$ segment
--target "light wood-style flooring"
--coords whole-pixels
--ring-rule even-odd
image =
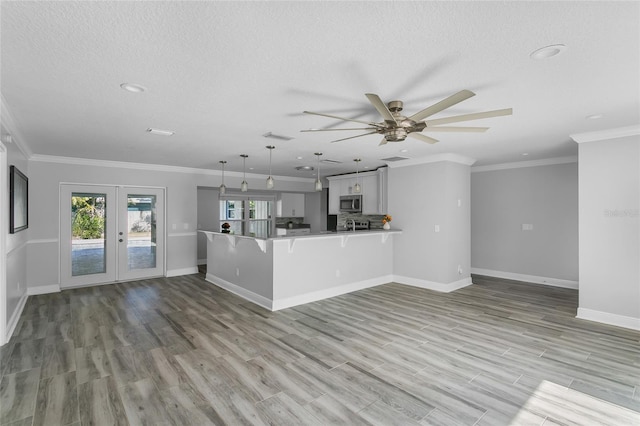
[[[448,295],[393,283],[272,313],[205,282],[202,274],[78,289],[30,297],[11,341],[0,349],[0,424],[18,425],[239,425],[243,424],[302,425],[548,425],[573,424],[640,425],[640,333],[575,319],[578,291],[474,277],[475,284]]]

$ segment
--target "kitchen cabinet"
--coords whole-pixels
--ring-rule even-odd
[[[277,202],[277,217],[304,217],[305,213],[304,209],[305,201],[305,195],[301,193],[281,193],[279,198]]]
[[[384,167],[375,171],[358,173],[358,181],[361,186],[361,192],[363,200],[363,209],[362,214],[386,214],[387,206],[387,169]],[[356,182],[356,174],[346,174],[348,175],[332,176],[328,177],[329,183],[329,214],[339,214],[339,200],[341,195],[354,195],[353,188]]]

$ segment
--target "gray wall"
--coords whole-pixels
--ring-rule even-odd
[[[572,281],[578,282],[578,163],[570,163],[479,172],[471,172],[471,267],[485,270]],[[522,224],[533,224],[533,231],[522,231]]]
[[[580,246],[580,287],[578,316],[633,328],[640,329],[640,135],[603,141],[580,143],[579,148],[580,222],[579,226]]]
[[[197,187],[197,228],[200,230],[219,231],[219,191],[217,188]],[[198,264],[206,264],[207,258],[207,237],[203,234],[198,232],[197,241],[197,252]]]
[[[6,215],[5,226],[0,232],[6,232],[6,298],[3,312],[5,316],[4,321],[6,328],[5,333],[11,332],[16,323],[22,303],[26,300],[27,290],[27,257],[28,241],[31,230],[27,229],[14,234],[9,234],[9,206],[2,201],[2,215]],[[9,169],[11,165],[15,165],[19,170],[30,178],[30,186],[32,181],[28,164],[24,156],[15,144],[5,144],[7,163],[5,181],[7,185],[7,204],[8,200]],[[32,204],[33,198],[30,191],[29,196],[29,226],[32,227]],[[0,339],[0,346],[4,341],[4,335]]]
[[[470,262],[469,241],[470,235],[469,182],[470,166],[447,161],[430,163],[389,169],[388,184],[388,213],[393,216],[392,227],[403,230],[402,234],[394,238],[394,274],[399,282],[420,285],[420,281],[424,281],[426,286],[447,291],[446,285],[470,277]],[[440,232],[435,232],[435,225],[440,225]],[[458,264],[462,269],[462,275],[458,271]]]

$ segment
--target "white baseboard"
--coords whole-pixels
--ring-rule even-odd
[[[578,289],[579,285],[578,281],[575,281],[553,278],[521,274],[509,272],[491,270],[471,267],[471,274],[483,275],[493,277],[513,280],[546,285],[550,286],[573,289]]]
[[[30,295],[38,295],[45,294],[56,293],[61,291],[60,285],[55,284],[57,285],[49,285],[43,286],[29,287],[27,290],[27,294]]]
[[[26,292],[20,299],[12,315],[7,324],[6,331],[6,335],[2,336],[4,340],[0,344],[4,344],[9,341],[14,332],[17,325],[20,317],[25,306],[28,298],[28,294]]]
[[[274,300],[272,303],[272,310],[275,311],[287,308],[317,301],[376,286],[383,284],[389,283],[393,281],[393,276],[389,275],[352,283],[312,292],[302,295]]]
[[[171,270],[167,270],[166,278],[167,277],[173,277],[185,275],[195,274],[199,272],[197,266],[194,266],[194,267],[178,269]]]
[[[247,300],[265,308],[265,309],[272,310],[272,300],[245,289],[207,272],[205,280],[215,285],[239,296]]]
[[[577,310],[576,318],[597,322],[620,327],[636,330],[640,330],[640,318],[637,318],[625,316],[579,307]]]
[[[409,277],[394,275],[393,280],[394,282],[406,285],[447,293],[463,288],[472,284],[473,284],[470,276],[457,281],[447,284]]]

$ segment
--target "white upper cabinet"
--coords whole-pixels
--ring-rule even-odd
[[[386,214],[387,204],[387,169],[383,167],[375,171],[358,173],[358,182],[361,187],[361,192],[363,199],[363,214]],[[349,175],[332,176],[328,177],[329,183],[329,214],[339,214],[339,198],[343,195],[354,195],[353,188],[356,183],[356,174],[347,174]]]
[[[305,195],[301,193],[281,193],[279,198],[277,202],[277,217],[304,217],[305,213],[304,209],[305,201]]]

